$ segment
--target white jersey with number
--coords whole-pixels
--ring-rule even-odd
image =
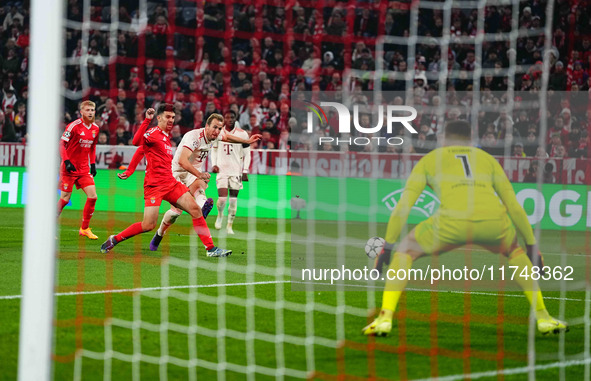
[[[220,140],[215,142],[212,153],[212,164],[219,166],[219,175],[230,176],[240,176],[244,173],[248,173],[251,159],[250,154],[250,146],[245,147],[241,144],[225,142]],[[249,136],[247,132],[238,127],[238,123],[236,123],[234,129],[228,132],[224,128],[224,131],[228,133],[243,139],[248,140]]]
[[[180,166],[179,161],[182,151],[188,148],[191,152],[188,160],[198,171],[203,172],[203,165],[214,143],[221,139],[224,131],[221,132],[216,140],[210,141],[206,138],[204,127],[187,132],[183,137],[175,152],[172,163],[172,170],[175,177],[181,173],[188,172]]]

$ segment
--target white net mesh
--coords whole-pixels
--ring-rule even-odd
[[[538,343],[533,323],[526,335],[527,313],[508,313],[500,322],[496,316],[515,309],[526,310],[524,296],[510,293],[456,291],[447,293],[413,290],[401,304],[394,341],[382,342],[363,338],[359,333],[370,312],[379,305],[382,285],[373,283],[357,292],[345,291],[345,285],[317,289],[318,283],[293,278],[292,263],[316,266],[331,253],[338,268],[352,264],[351,259],[360,257],[367,238],[385,234],[386,200],[377,181],[364,182],[363,175],[330,179],[329,170],[317,162],[332,159],[316,151],[307,157],[294,152],[254,152],[261,174],[268,165],[274,175],[254,174],[238,197],[238,215],[232,237],[223,229],[213,235],[217,245],[235,250],[232,256],[223,260],[207,259],[202,245],[191,231],[189,218],[184,214],[169,232],[158,254],[147,253],[148,236],[124,243],[106,257],[94,254],[96,247],[81,241],[78,253],[60,253],[60,291],[57,306],[55,379],[224,379],[302,378],[335,379],[339,377],[421,379],[439,376],[448,380],[530,374],[531,379],[557,376],[564,381],[570,374],[589,380],[591,292],[588,280],[575,285],[574,294],[566,281],[546,299],[558,318],[567,320],[582,336],[574,340],[560,335],[556,344]],[[471,118],[474,136],[479,136],[478,112],[485,109],[481,79],[489,75],[507,85],[506,112],[513,115],[515,80],[537,65],[517,63],[519,39],[544,37],[546,45],[541,89],[534,97],[545,105],[551,46],[553,1],[548,2],[546,27],[519,29],[519,17],[524,12],[519,2],[455,1],[410,2],[409,36],[378,36],[375,47],[376,70],[345,69],[342,97],[355,94],[361,81],[370,84],[374,99],[382,99],[387,82],[403,81],[403,102],[412,106],[434,82],[441,103],[423,108],[434,115],[439,134],[449,113],[450,94],[456,91],[447,82],[470,83],[469,97],[460,114]],[[86,63],[92,58],[94,63],[115,70],[119,48],[117,43],[119,31],[140,33],[146,29],[151,12],[158,4],[141,0],[131,22],[119,21],[119,1],[113,0],[106,6],[111,22],[92,22],[92,0],[85,0],[81,6],[82,22],[67,19],[67,29],[81,35],[80,54],[64,59],[74,77],[79,73],[80,86],[70,86],[65,98],[75,102],[87,96],[91,85]],[[588,231],[572,233],[575,244],[569,245],[571,231],[543,230],[539,223],[535,235],[545,244],[560,236],[563,244],[556,243],[546,251],[556,265],[567,266],[574,257],[580,266],[589,269]],[[440,59],[432,70],[420,70],[420,51],[433,45],[433,36],[419,33],[421,12],[440,13],[443,34],[435,40]],[[486,33],[485,15],[492,6],[511,7],[510,32]],[[489,43],[506,44],[510,49],[505,67],[491,68],[483,66],[483,47]],[[140,213],[119,215],[111,202],[109,211],[98,217],[109,234],[142,217]],[[451,46],[470,46],[474,54],[473,70],[458,69],[447,60]],[[406,145],[389,172],[392,178],[405,179],[418,158],[408,155],[413,145]],[[474,15],[473,35],[452,34],[454,21],[459,14]],[[392,71],[386,67],[399,47],[403,47],[407,71]],[[91,33],[108,39],[108,51],[91,51]],[[512,155],[513,144],[503,141],[498,146],[506,158]],[[545,144],[547,125],[542,117],[538,139]],[[141,181],[136,182],[138,188],[130,193],[142,202]],[[177,2],[167,8],[181,13],[185,4]],[[298,200],[301,185],[310,198]],[[217,197],[213,180],[207,194]],[[417,90],[416,80],[423,77],[423,90]],[[570,306],[581,313],[574,317],[567,312]],[[355,161],[355,153],[346,153],[348,163]],[[362,224],[351,215],[367,215]],[[459,306],[457,312],[446,309],[446,304]],[[346,189],[359,179],[359,188]],[[279,4],[291,10],[296,3]],[[304,175],[303,182],[295,178],[298,171]],[[76,266],[66,259],[79,258]],[[578,257],[569,256],[582,247]],[[527,337],[527,346],[517,344]],[[525,105],[532,111],[536,102]],[[109,199],[120,197],[112,191]],[[471,337],[485,338],[473,343]],[[359,204],[349,199],[364,199]],[[539,190],[543,182],[538,174]],[[323,217],[332,213],[332,220]]]

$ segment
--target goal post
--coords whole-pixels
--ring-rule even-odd
[[[42,381],[51,379],[51,364],[54,300],[54,286],[56,255],[56,202],[58,166],[59,165],[57,144],[60,121],[61,98],[61,76],[63,7],[44,0],[32,0],[31,5],[31,63],[29,87],[30,96],[28,106],[29,114],[28,161],[28,197],[25,218],[22,293],[20,324],[18,380],[23,381]]]

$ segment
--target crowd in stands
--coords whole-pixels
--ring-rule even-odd
[[[511,45],[509,37],[513,21],[513,5],[490,5],[485,8],[484,32],[504,35],[498,42],[484,41],[480,58],[474,43],[478,30],[478,10],[452,9],[450,30],[444,31],[443,10],[419,9],[417,34],[431,39],[416,45],[415,60],[410,60],[407,44],[385,44],[383,56],[376,57],[376,37],[382,35],[408,37],[411,23],[410,1],[382,1],[362,0],[297,3],[287,10],[282,2],[267,0],[229,5],[219,1],[198,2],[190,0],[149,0],[147,4],[148,24],[143,26],[138,1],[120,0],[117,19],[121,26],[116,34],[116,44],[111,44],[109,23],[114,19],[109,0],[90,0],[90,10],[83,9],[82,1],[68,0],[66,19],[72,22],[90,21],[106,25],[89,31],[88,41],[83,41],[82,31],[69,26],[65,32],[64,55],[75,62],[64,67],[65,124],[78,117],[77,105],[81,98],[94,100],[97,105],[96,123],[102,128],[98,143],[127,145],[141,122],[146,108],[156,107],[163,102],[172,103],[177,111],[173,139],[178,142],[186,131],[202,125],[211,113],[236,112],[241,128],[264,135],[257,149],[351,149],[332,145],[316,146],[309,135],[299,134],[306,126],[306,118],[300,118],[290,102],[293,91],[309,91],[321,98],[346,88],[354,94],[373,91],[374,82],[369,75],[353,76],[350,82],[343,82],[343,73],[350,68],[368,72],[375,69],[378,59],[389,72],[410,73],[410,81],[395,75],[385,75],[381,85],[384,91],[406,92],[406,96],[392,96],[389,102],[402,104],[411,97],[420,114],[413,124],[419,132],[403,151],[422,153],[429,152],[446,119],[469,118],[470,102],[457,95],[474,91],[474,70],[486,70],[477,80],[483,102],[499,102],[498,110],[479,115],[479,138],[482,148],[494,154],[522,156],[589,157],[591,113],[585,108],[576,110],[575,100],[556,99],[562,107],[551,108],[544,117],[549,124],[544,146],[538,145],[541,117],[537,108],[507,109],[507,89],[534,95],[542,88],[543,29],[549,20],[546,14],[547,0],[520,1],[518,23],[520,31],[527,31]],[[27,2],[10,1],[0,6],[0,76],[2,84],[0,122],[1,141],[27,141],[27,95],[30,11]],[[584,100],[591,84],[591,4],[576,0],[555,0],[553,17],[548,92],[581,93]],[[428,111],[442,102],[438,92],[441,86],[445,87],[447,110],[443,119]],[[331,113],[327,125],[317,130],[315,135],[335,135],[336,115]],[[360,150],[398,152],[400,148],[371,144]],[[438,80],[446,54],[448,77],[445,83]],[[442,52],[440,38],[450,32],[449,51]],[[361,115],[360,122],[369,126],[372,122],[371,117]],[[515,75],[508,70],[514,61]],[[391,135],[398,136],[403,131],[394,131]]]

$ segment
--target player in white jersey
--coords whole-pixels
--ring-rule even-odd
[[[239,191],[243,188],[242,181],[248,181],[248,175],[247,175],[251,160],[250,145],[246,144],[235,144],[221,141],[217,141],[213,147],[212,156],[213,172],[218,173],[216,183],[218,190],[218,199],[217,203],[218,215],[215,224],[215,229],[221,229],[222,225],[224,208],[229,195],[228,217],[227,230],[228,234],[234,234],[232,227],[237,209],[237,198]],[[248,139],[248,133],[240,128],[236,120],[237,116],[231,109],[224,114],[224,128],[223,132],[235,135],[244,139]]]
[[[190,192],[194,197],[205,218],[213,206],[213,199],[205,197],[205,190],[209,182],[210,174],[206,172],[203,165],[215,141],[230,141],[240,144],[248,144],[259,139],[261,135],[248,136],[244,139],[240,136],[235,136],[224,131],[223,127],[222,116],[218,114],[212,114],[207,120],[205,128],[196,129],[186,133],[177,148],[172,161],[172,168],[173,176],[188,187]],[[165,213],[160,226],[150,243],[150,250],[156,251],[165,233],[181,214],[181,210],[171,205],[170,209]],[[129,177],[143,156],[143,151],[138,150],[132,159],[134,163],[132,171],[119,174],[119,178],[124,179]],[[221,131],[216,139],[212,139],[214,129]]]

